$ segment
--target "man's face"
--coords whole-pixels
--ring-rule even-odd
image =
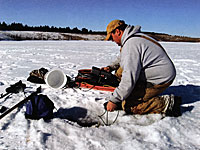
[[[121,30],[117,29],[116,28],[115,32],[112,32],[111,34],[112,38],[112,42],[113,41],[117,44],[119,45],[117,46],[121,46],[121,39],[123,32]]]

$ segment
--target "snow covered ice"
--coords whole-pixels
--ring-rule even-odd
[[[25,106],[16,109],[0,121],[0,149],[5,150],[10,149],[28,150],[26,149],[34,150],[38,149],[49,150],[117,150],[185,150],[200,150],[200,56],[200,43],[183,43],[161,42],[162,46],[165,48],[175,65],[177,70],[177,76],[173,84],[164,94],[174,94],[178,96],[182,96],[182,116],[177,118],[171,117],[166,117],[162,119],[162,115],[145,115],[141,116],[137,115],[130,116],[120,112],[119,116],[115,124],[108,126],[100,126],[99,128],[89,127],[82,127],[77,124],[78,121],[95,121],[99,115],[104,112],[103,104],[107,95],[111,94],[109,92],[82,89],[52,89],[42,84],[42,93],[47,95],[53,101],[61,117],[55,112],[55,118],[47,122],[43,120],[26,120],[24,115],[25,111]],[[0,93],[5,93],[5,89],[10,85],[21,80],[27,85],[26,96],[27,96],[41,85],[31,83],[26,80],[29,74],[32,70],[44,67],[48,69],[58,68],[64,71],[68,75],[72,77],[76,77],[78,69],[87,69],[93,66],[100,67],[106,66],[115,59],[119,52],[119,47],[115,44],[111,42],[99,41],[0,41]],[[19,93],[0,99],[0,105],[10,107],[24,99],[24,93]],[[115,118],[117,112],[109,113],[109,123]]]

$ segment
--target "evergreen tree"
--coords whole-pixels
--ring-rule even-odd
[[[0,28],[0,30],[7,30],[8,27],[6,23],[4,22],[2,22]]]
[[[83,28],[80,30],[76,27],[75,27],[72,29],[70,29],[70,27],[61,28],[60,26],[59,28],[52,26],[50,27],[46,25],[44,26],[32,26],[24,25],[21,23],[15,23],[15,22],[8,25],[4,22],[0,22],[0,30],[6,30],[11,31],[9,30],[18,31],[35,31],[52,32],[56,32],[73,33],[81,33],[85,34],[90,33],[90,34],[94,32],[91,30],[87,31],[89,30],[85,28]]]
[[[84,28],[81,29],[83,30],[81,30],[83,34],[87,34],[88,33],[88,29]]]

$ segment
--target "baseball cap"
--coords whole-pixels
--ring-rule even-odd
[[[122,20],[114,20],[110,22],[107,27],[106,32],[107,30],[107,35],[105,39],[107,41],[109,41],[111,39],[111,35],[112,31],[113,31],[118,27],[125,24],[126,23]]]

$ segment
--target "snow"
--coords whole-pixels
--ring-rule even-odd
[[[42,85],[42,93],[47,95],[54,103],[58,111],[55,110],[55,118],[49,121],[39,120],[28,120],[24,118],[25,106],[16,109],[4,118],[0,120],[0,149],[4,150],[8,149],[23,150],[31,149],[32,150],[40,149],[59,150],[112,150],[116,149],[123,150],[144,150],[148,149],[157,150],[200,150],[200,61],[200,43],[173,43],[163,42],[161,43],[168,53],[175,65],[177,70],[177,76],[173,84],[164,94],[174,94],[182,97],[182,116],[176,118],[172,117],[168,117],[162,118],[160,114],[152,115],[124,115],[124,112],[120,111],[117,121],[112,126],[88,127],[82,127],[77,123],[92,122],[98,121],[98,116],[104,112],[103,104],[106,98],[110,93],[101,91],[81,89],[51,89],[46,85]],[[31,83],[26,80],[31,71],[43,67],[49,69],[57,68],[62,70],[68,75],[72,77],[76,76],[79,69],[87,69],[93,66],[100,67],[106,66],[115,59],[119,52],[119,48],[113,42],[97,41],[0,41],[0,93],[5,93],[5,88],[12,84],[21,80],[27,85],[26,96],[37,89],[40,85]],[[0,104],[9,108],[25,98],[23,93],[19,93],[0,99]],[[117,115],[117,111],[109,114],[109,122],[111,123]]]

